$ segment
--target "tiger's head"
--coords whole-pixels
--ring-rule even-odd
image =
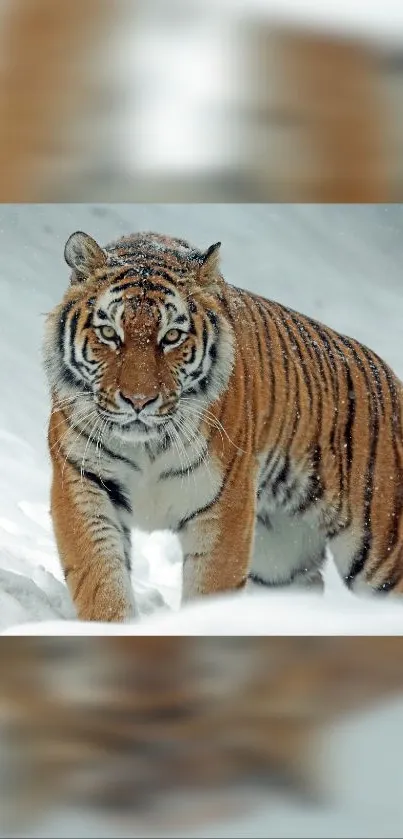
[[[70,286],[62,302],[48,317],[45,341],[45,362],[52,391],[58,402],[70,407],[89,404],[114,434],[144,442],[163,435],[173,420],[178,430],[202,415],[203,409],[218,398],[227,384],[233,364],[233,342],[230,328],[218,304],[223,283],[218,264],[219,242],[203,253],[180,241],[153,234],[138,234],[103,248],[85,233],[75,232],[68,238],[64,253],[66,262],[72,270]]]

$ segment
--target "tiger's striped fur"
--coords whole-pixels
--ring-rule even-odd
[[[226,283],[218,267],[219,243],[203,253],[181,240],[153,233],[129,235],[103,248],[86,234],[76,233],[66,242],[65,257],[72,271],[70,288],[46,321],[45,359],[52,395],[49,441],[53,470],[51,510],[59,552],[72,596],[81,619],[124,621],[135,613],[128,571],[131,565],[130,529],[170,529],[178,534],[184,554],[183,598],[243,588],[249,576],[250,586],[320,586],[325,549],[329,543],[341,576],[354,591],[403,592],[403,386],[388,366],[370,349],[287,307]]]

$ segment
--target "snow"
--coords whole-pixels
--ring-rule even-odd
[[[40,623],[35,622],[14,626],[2,633],[8,635],[45,635],[56,636],[75,635],[84,636],[93,635],[214,636],[260,636],[264,635],[283,636],[336,636],[340,635],[363,636],[380,636],[403,635],[403,613],[400,603],[387,603],[362,600],[358,603],[353,597],[349,598],[301,594],[284,594],[261,593],[244,595],[242,601],[235,595],[225,595],[193,603],[178,611],[161,611],[149,616],[143,615],[142,620],[122,626],[97,623],[81,624],[77,621],[60,621],[45,620]]]
[[[49,402],[39,354],[44,315],[60,298],[69,276],[63,261],[63,246],[71,231],[82,228],[103,243],[133,230],[154,230],[189,239],[195,246],[206,247],[220,238],[224,276],[233,283],[270,296],[322,320],[372,346],[401,376],[403,372],[403,301],[401,290],[403,209],[397,205],[373,206],[243,205],[66,205],[1,206],[0,215],[1,275],[0,386],[3,397],[0,406],[0,631],[67,633],[84,631],[77,623],[63,579],[54,542],[48,508],[50,472],[46,441],[46,430]],[[400,632],[399,608],[388,601],[376,602],[353,599],[340,584],[330,564],[325,599],[295,598],[290,609],[288,596],[278,595],[251,603],[247,595],[242,607],[242,623],[230,597],[210,605],[196,604],[181,614],[157,612],[155,617],[149,616],[163,601],[171,611],[179,606],[181,569],[178,545],[171,533],[136,534],[140,558],[133,581],[143,622],[126,628],[125,632],[154,632],[232,634],[278,633]],[[103,627],[85,627],[85,631],[105,631]]]

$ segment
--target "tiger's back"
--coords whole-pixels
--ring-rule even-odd
[[[238,289],[230,297],[238,345],[242,346],[246,370],[255,364],[256,374],[251,383],[250,376],[240,373],[238,377],[246,382],[243,409],[254,408],[251,424],[260,460],[257,518],[263,529],[272,533],[273,551],[280,552],[284,529],[307,544],[307,564],[316,548],[320,567],[326,541],[330,545],[340,571],[349,586],[357,587],[366,582],[379,591],[400,590],[403,567],[403,435],[402,426],[403,386],[386,363],[370,349],[316,321],[277,303]],[[270,539],[266,539],[266,553]],[[321,534],[318,541],[315,531]]]

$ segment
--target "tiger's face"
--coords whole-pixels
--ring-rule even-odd
[[[74,349],[79,360],[82,382],[90,388],[98,413],[120,431],[146,435],[163,427],[178,413],[181,397],[203,392],[207,385],[216,350],[216,333],[211,319],[204,338],[200,333],[202,316],[192,318],[192,314],[182,295],[175,293],[154,295],[154,299],[146,294],[143,281],[129,275],[127,279],[128,291],[122,290],[117,298],[115,285],[88,301],[89,316],[81,331],[79,345]],[[158,287],[158,278],[151,278],[147,288]]]
[[[167,433],[170,428],[191,432],[204,407],[217,399],[227,383],[232,365],[232,343],[229,327],[217,311],[210,289],[213,281],[211,260],[218,248],[210,249],[204,262],[190,261],[188,273],[177,278],[174,271],[151,268],[147,271],[128,264],[113,268],[107,267],[107,256],[98,245],[83,234],[73,234],[66,246],[66,259],[74,272],[71,288],[58,314],[56,335],[51,315],[51,335],[46,344],[46,361],[52,385],[61,401],[70,399],[71,408],[91,407],[112,433],[143,442]]]

